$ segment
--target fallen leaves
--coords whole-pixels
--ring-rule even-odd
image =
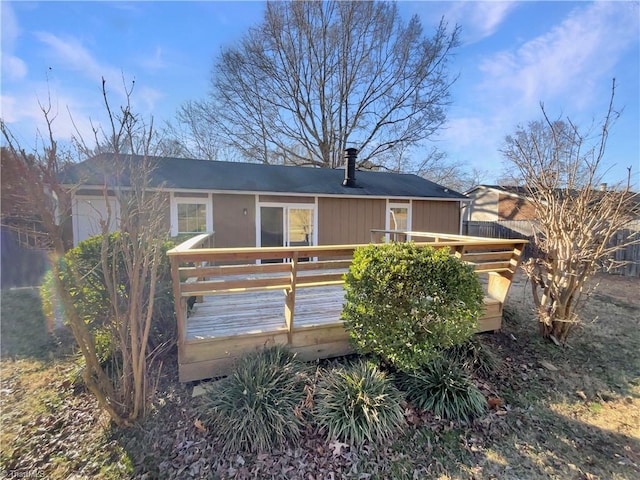
[[[206,432],[207,430],[199,419],[197,419],[194,421],[194,425],[198,431],[199,430],[201,432]]]
[[[344,448],[348,448],[349,446],[348,444],[340,442],[336,440],[334,440],[329,443],[329,447],[332,451],[333,456],[340,456],[342,453],[342,449]]]

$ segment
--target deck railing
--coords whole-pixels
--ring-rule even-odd
[[[180,344],[186,340],[187,304],[190,299],[211,295],[273,290],[284,290],[284,305],[285,319],[289,336],[293,333],[295,322],[296,291],[300,289],[344,284],[344,274],[351,263],[354,250],[361,245],[342,245],[279,247],[219,248],[198,248],[210,237],[206,234],[190,239],[168,252],[171,263]],[[510,285],[519,263],[526,241],[507,239],[494,239],[427,232],[375,230],[371,232],[382,240],[388,235],[413,239],[419,245],[429,245],[435,248],[447,248],[453,255],[473,265],[477,273],[490,275],[485,291],[488,297],[502,304],[506,297]]]

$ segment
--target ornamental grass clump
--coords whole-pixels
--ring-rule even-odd
[[[485,410],[486,400],[483,394],[475,385],[465,370],[458,365],[451,363],[444,357],[436,360],[426,367],[420,370],[401,374],[399,381],[400,388],[406,393],[407,399],[417,407],[423,410],[432,412],[436,415],[446,419],[467,421],[482,414]]]
[[[362,360],[347,367],[326,371],[319,382],[314,413],[316,421],[325,431],[328,438],[332,440],[339,440],[352,444],[359,444],[366,440],[373,442],[385,441],[391,438],[404,423],[403,409],[401,405],[403,397],[390,378],[375,365]]]
[[[471,373],[478,373],[486,375],[494,373],[497,369],[499,365],[499,359],[479,338],[472,338],[464,343],[447,349],[444,353],[445,358],[450,362],[461,366]]]
[[[302,407],[307,396],[305,386],[308,379],[307,366],[284,347],[277,346],[242,357],[234,370],[229,376],[210,387],[205,394],[201,410],[204,416],[204,420],[224,442],[224,452],[237,451],[264,452],[282,446],[287,442],[299,438],[303,426]]]
[[[447,248],[437,249],[408,242],[366,246],[356,249],[350,270],[345,278],[345,305],[342,315],[356,350],[362,354],[375,354],[399,370],[410,371],[420,368],[439,356],[442,350],[464,342],[472,336],[483,308],[483,290],[472,267],[451,255]]]

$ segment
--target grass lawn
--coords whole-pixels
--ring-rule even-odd
[[[8,477],[65,479],[72,478],[266,478],[307,479],[344,478],[365,479],[410,478],[539,479],[640,479],[640,297],[640,280],[601,276],[599,289],[582,313],[584,323],[571,339],[570,347],[560,348],[540,340],[524,280],[515,281],[508,302],[508,314],[501,333],[481,335],[482,341],[494,350],[502,362],[497,374],[476,379],[482,389],[501,399],[504,403],[469,425],[456,424],[407,408],[408,427],[389,445],[347,445],[326,442],[312,429],[298,444],[284,450],[255,455],[236,453],[222,457],[219,452],[224,439],[196,427],[198,399],[191,399],[191,386],[177,383],[176,356],[168,356],[159,367],[158,391],[147,419],[126,431],[113,427],[97,409],[92,397],[73,382],[78,366],[65,330],[48,335],[36,292],[29,290],[3,291],[1,309],[1,439],[0,470]]]

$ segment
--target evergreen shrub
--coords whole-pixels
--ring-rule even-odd
[[[439,356],[443,350],[462,343],[469,339],[474,332],[483,307],[483,291],[478,279],[472,268],[450,254],[446,248],[436,250],[428,246],[420,246],[409,242],[367,246],[356,249],[351,267],[345,279],[345,305],[342,315],[356,350],[363,354],[374,354],[400,370],[411,371],[426,365]]]

